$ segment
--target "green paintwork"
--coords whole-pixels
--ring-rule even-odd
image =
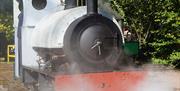
[[[126,41],[123,47],[124,53],[131,56],[136,55],[138,55],[139,51],[139,43],[136,41]]]

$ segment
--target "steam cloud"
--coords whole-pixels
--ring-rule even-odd
[[[172,82],[167,74],[163,74],[163,72],[159,72],[149,71],[149,72],[145,80],[138,86],[136,91],[174,91],[173,86],[174,85],[176,85],[172,83],[174,82]]]
[[[179,85],[180,83],[180,77],[178,78],[173,76],[174,72],[172,69],[172,71],[166,70],[156,70],[149,68],[141,71],[147,71],[147,75],[146,75],[144,80],[137,85],[138,84],[134,84],[136,85],[136,87],[131,89],[131,91],[180,91],[177,89],[175,89],[180,87],[180,85],[178,86],[177,84],[179,81]],[[57,91],[95,91],[97,90],[89,79],[85,79],[84,77],[80,75],[81,76],[75,76],[77,75],[71,77],[74,77],[71,79],[74,85],[69,84],[67,87],[67,84],[65,88],[64,86],[63,89]],[[72,71],[76,70],[75,71],[79,70],[79,71],[81,70],[77,68],[79,67],[72,66],[71,71]],[[134,70],[137,70],[135,67]],[[117,81],[113,81],[116,82],[117,84]],[[176,81],[177,81],[177,82],[173,82]]]

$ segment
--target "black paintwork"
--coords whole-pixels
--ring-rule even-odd
[[[98,3],[97,5],[98,0],[87,0],[87,14],[97,14],[98,12]]]
[[[98,14],[89,14],[91,15],[86,15],[78,19],[71,24],[67,30],[65,35],[64,38],[64,51],[70,61],[76,62],[80,65],[91,66],[92,69],[93,67],[93,70],[99,70],[110,69],[114,67],[117,63],[119,56],[122,52],[121,53],[121,49],[119,45],[122,45],[122,37],[118,27],[109,19]],[[91,48],[97,40],[103,41],[102,42],[102,55],[98,55],[97,52],[97,48],[92,50],[91,50],[90,46]]]
[[[65,0],[65,9],[68,9],[72,8],[77,7],[77,0]]]

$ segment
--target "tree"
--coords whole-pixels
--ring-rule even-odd
[[[0,14],[3,14],[1,13],[11,15],[13,14],[13,0],[1,0],[0,7],[1,5],[0,10]]]
[[[13,20],[12,16],[8,15],[2,15],[1,13],[0,18],[0,31],[5,32],[6,33],[6,37],[8,41],[8,43],[12,44],[13,42],[14,37],[14,33],[13,26],[12,27],[13,21],[11,20]]]
[[[178,47],[180,46],[180,19],[179,14],[180,10],[179,9],[180,4],[179,6],[180,1],[178,0],[109,0],[110,3],[112,8],[119,13],[119,15],[123,16],[126,22],[126,25],[129,26],[133,33],[135,33],[139,41],[140,45],[140,47],[146,57],[149,57],[155,60],[154,62],[163,62],[168,64],[172,64],[176,59],[176,61],[180,59],[180,51]],[[177,62],[180,63],[180,61]]]
[[[0,6],[0,30],[1,32],[5,32],[6,34],[7,40],[8,38],[8,43],[11,44],[13,43],[13,38],[14,38],[13,34],[14,36],[13,23],[13,14],[12,16],[13,10],[13,6],[12,8],[13,5],[12,0],[2,0],[0,4],[1,8]]]

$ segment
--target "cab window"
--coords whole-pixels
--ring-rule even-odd
[[[78,5],[76,6],[85,6],[86,4],[86,0],[77,0],[78,2],[77,3]]]

